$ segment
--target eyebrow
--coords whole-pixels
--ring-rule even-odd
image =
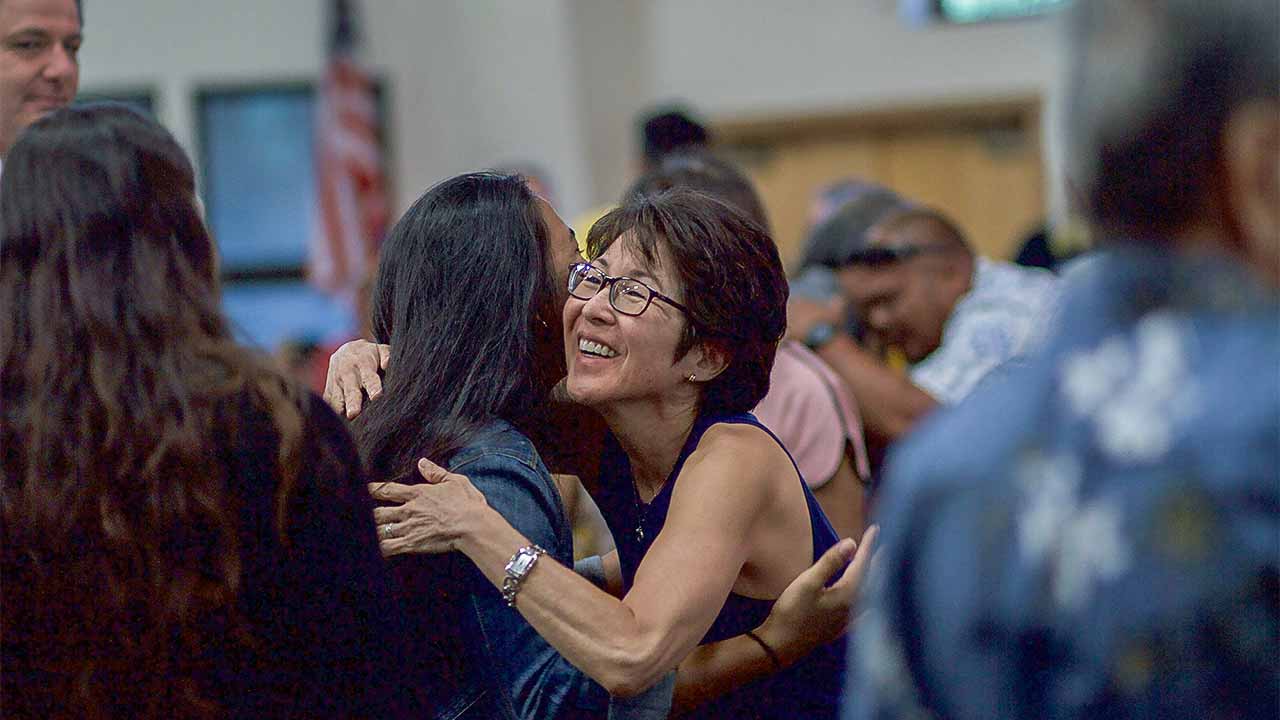
[[[4,36],[5,41],[22,38],[27,38],[48,41],[53,41],[56,37],[46,29],[39,26],[30,26],[26,27],[20,27]],[[81,32],[76,32],[61,38],[58,42],[83,42],[83,36]]]
[[[641,268],[633,272],[627,274],[624,276],[637,280],[643,280],[653,285],[655,290],[666,292],[661,286],[661,282],[646,269]],[[603,257],[594,259],[591,263],[601,269],[608,270],[608,263]]]
[[[657,290],[664,291],[659,280],[647,271],[642,269],[638,272],[633,273],[628,276],[634,279],[647,281],[650,284]]]

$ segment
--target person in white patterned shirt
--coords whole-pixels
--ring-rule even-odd
[[[1022,267],[976,255],[954,223],[934,210],[911,208],[892,213],[868,231],[868,246],[836,273],[843,292],[869,329],[885,345],[901,348],[910,364],[910,380],[940,404],[951,405],[965,398],[989,372],[1027,351],[1052,314],[1057,296],[1057,277],[1045,271]]]

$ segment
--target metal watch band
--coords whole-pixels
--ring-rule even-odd
[[[514,607],[516,603],[516,597],[524,580],[532,570],[540,556],[547,552],[536,544],[519,548],[507,564],[505,570],[506,576],[503,580],[501,591],[503,599],[509,607]]]

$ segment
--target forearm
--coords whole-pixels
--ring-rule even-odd
[[[782,666],[778,667],[757,641],[744,634],[713,643],[698,646],[679,664],[673,701],[673,715],[681,715],[705,703],[794,664],[811,650],[808,646],[790,639],[786,632],[768,619],[753,632],[763,642],[768,645]]]
[[[689,648],[678,648],[660,628],[646,627],[626,604],[600,590],[571,570],[544,556],[522,582],[517,598],[516,607],[541,636],[572,664],[580,668],[614,695],[630,695],[641,691],[661,678]],[[490,582],[500,588],[505,577],[505,566],[515,551],[528,544],[528,540],[495,511],[488,507],[478,513],[470,529],[459,539],[457,549],[466,554]]]
[[[772,662],[756,642],[744,635],[697,647],[678,667],[673,702],[673,715],[680,715],[700,705],[774,672]]]
[[[925,415],[937,406],[936,401],[908,379],[888,368],[846,336],[838,335],[819,349],[818,354],[845,382],[857,398],[868,432],[890,441],[895,440],[908,431]]]

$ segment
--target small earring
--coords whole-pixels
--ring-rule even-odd
[[[696,380],[696,374],[690,374],[688,377],[688,381],[692,383]]]

